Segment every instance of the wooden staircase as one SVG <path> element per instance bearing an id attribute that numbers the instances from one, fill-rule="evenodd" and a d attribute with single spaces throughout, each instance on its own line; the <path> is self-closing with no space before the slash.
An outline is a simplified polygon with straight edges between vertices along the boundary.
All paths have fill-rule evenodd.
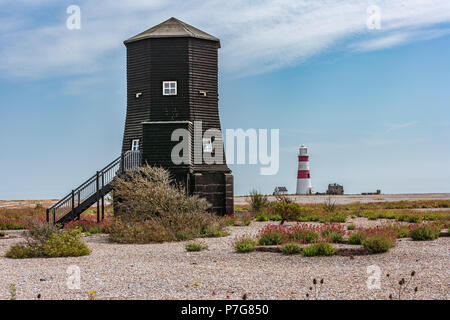
<path id="1" fill-rule="evenodd" d="M 113 161 L 82 184 L 56 203 L 47 209 L 46 214 L 47 222 L 52 222 L 55 224 L 63 225 L 68 222 L 79 219 L 81 214 L 97 202 L 97 222 L 100 222 L 104 217 L 104 198 L 112 189 L 112 183 L 116 177 L 129 170 L 137 168 L 141 166 L 141 156 L 139 151 L 128 151 Z"/>

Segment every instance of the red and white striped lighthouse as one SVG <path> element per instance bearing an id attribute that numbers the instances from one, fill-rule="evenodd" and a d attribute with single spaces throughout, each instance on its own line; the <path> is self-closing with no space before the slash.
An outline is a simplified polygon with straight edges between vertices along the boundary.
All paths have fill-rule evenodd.
<path id="1" fill-rule="evenodd" d="M 307 147 L 304 145 L 302 145 L 299 150 L 298 162 L 297 187 L 296 194 L 312 194 L 312 186 L 310 177 L 309 164 L 309 157 L 307 151 Z"/>

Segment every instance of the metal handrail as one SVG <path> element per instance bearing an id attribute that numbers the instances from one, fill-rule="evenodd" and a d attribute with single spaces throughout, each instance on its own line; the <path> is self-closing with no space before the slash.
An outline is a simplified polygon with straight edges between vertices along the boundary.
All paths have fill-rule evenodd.
<path id="1" fill-rule="evenodd" d="M 95 174 L 70 193 L 54 204 L 47 209 L 47 221 L 50 222 L 50 213 L 52 213 L 52 219 L 54 224 L 62 217 L 71 212 L 89 198 L 97 194 L 97 201 L 99 197 L 99 191 L 110 184 L 118 174 L 122 173 L 128 170 L 134 169 L 141 166 L 141 155 L 139 151 L 127 151 Z"/>

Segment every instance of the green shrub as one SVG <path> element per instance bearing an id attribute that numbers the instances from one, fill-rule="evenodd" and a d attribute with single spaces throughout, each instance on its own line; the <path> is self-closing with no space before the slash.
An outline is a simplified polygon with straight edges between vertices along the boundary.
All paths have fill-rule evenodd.
<path id="1" fill-rule="evenodd" d="M 396 232 L 397 236 L 397 238 L 405 238 L 410 237 L 410 232 L 409 227 L 398 224 L 394 225 L 389 226 L 389 228 Z"/>
<path id="2" fill-rule="evenodd" d="M 440 233 L 440 228 L 437 227 L 432 225 L 420 225 L 415 228 L 411 231 L 410 235 L 412 239 L 417 241 L 430 240 L 434 240 L 438 238 Z"/>
<path id="3" fill-rule="evenodd" d="M 343 213 L 337 213 L 333 215 L 330 215 L 325 223 L 328 222 L 338 222 L 345 223 L 347 219 L 347 214 Z"/>
<path id="4" fill-rule="evenodd" d="M 6 235 L 6 233 L 1 231 L 0 232 L 0 237 L 5 237 Z"/>
<path id="5" fill-rule="evenodd" d="M 301 249 L 298 243 L 292 242 L 291 243 L 287 243 L 282 246 L 281 249 L 282 253 L 287 254 L 295 254 L 300 252 L 301 250 Z"/>
<path id="6" fill-rule="evenodd" d="M 29 226 L 30 228 L 26 236 L 27 242 L 14 245 L 10 248 L 6 254 L 7 257 L 20 259 L 24 258 L 47 257 L 73 257 L 82 256 L 90 254 L 90 250 L 84 243 L 80 241 L 81 233 L 81 229 L 74 229 L 69 231 L 59 230 L 50 225 L 34 223 Z"/>
<path id="7" fill-rule="evenodd" d="M 246 216 L 242 216 L 240 220 L 241 220 L 241 226 L 246 226 L 250 225 L 250 224 L 252 220 L 253 219 L 249 216 L 245 215 Z"/>
<path id="8" fill-rule="evenodd" d="M 272 221 L 281 221 L 282 219 L 283 218 L 279 215 L 273 215 L 268 218 Z"/>
<path id="9" fill-rule="evenodd" d="M 349 243 L 355 245 L 360 245 L 365 238 L 366 238 L 366 234 L 364 232 L 360 231 L 355 231 L 357 232 L 352 232 L 349 237 L 348 240 Z"/>
<path id="10" fill-rule="evenodd" d="M 37 247 L 29 246 L 23 243 L 21 244 L 14 245 L 10 247 L 6 254 L 6 257 L 16 259 L 33 258 L 37 257 L 41 257 L 43 256 L 42 249 Z"/>
<path id="11" fill-rule="evenodd" d="M 210 237 L 214 238 L 225 237 L 229 235 L 230 234 L 226 231 L 217 229 L 212 229 L 214 230 L 209 231 L 205 237 Z"/>
<path id="12" fill-rule="evenodd" d="M 342 234 L 337 232 L 332 232 L 329 236 L 330 240 L 334 243 L 344 243 L 345 241 Z"/>
<path id="13" fill-rule="evenodd" d="M 87 235 L 90 235 L 103 233 L 107 233 L 107 228 L 110 223 L 110 221 L 106 219 L 98 223 L 97 222 L 97 221 L 92 220 L 83 219 L 79 220 L 75 220 L 65 224 L 64 227 L 66 229 L 71 230 L 75 228 L 79 228 L 81 231 Z"/>
<path id="14" fill-rule="evenodd" d="M 351 224 L 347 226 L 347 230 L 355 230 L 356 229 L 356 225 L 352 224 Z"/>
<path id="15" fill-rule="evenodd" d="M 270 230 L 272 231 L 261 234 L 259 240 L 259 244 L 262 245 L 277 245 L 282 243 L 287 237 L 285 234 L 277 230 Z"/>
<path id="16" fill-rule="evenodd" d="M 193 242 L 186 245 L 185 249 L 189 252 L 201 251 L 207 249 L 207 246 L 200 243 Z"/>
<path id="17" fill-rule="evenodd" d="M 323 207 L 324 211 L 328 213 L 332 213 L 335 212 L 336 208 L 336 203 L 331 197 L 327 197 L 329 198 L 323 203 Z"/>
<path id="18" fill-rule="evenodd" d="M 256 247 L 257 246 L 257 242 L 255 239 L 248 237 L 243 237 L 241 238 L 240 238 L 234 242 L 234 247 L 236 251 L 241 253 L 245 253 L 253 251 Z"/>
<path id="19" fill-rule="evenodd" d="M 260 221 L 260 222 L 264 221 L 268 221 L 269 219 L 265 214 L 261 213 L 258 216 L 257 214 L 256 221 Z"/>
<path id="20" fill-rule="evenodd" d="M 377 235 L 373 235 L 373 236 L 368 237 L 362 241 L 362 243 L 363 247 L 370 251 L 368 252 L 375 253 L 380 253 L 387 252 L 392 246 L 395 240 L 394 240 L 389 237 L 381 236 Z"/>
<path id="21" fill-rule="evenodd" d="M 269 202 L 266 196 L 261 194 L 258 190 L 254 189 L 250 193 L 247 199 L 247 203 L 248 202 L 250 206 L 250 210 L 254 213 L 259 213 L 261 209 L 266 208 L 269 204 Z"/>
<path id="22" fill-rule="evenodd" d="M 88 247 L 83 242 L 79 241 L 81 234 L 81 230 L 75 229 L 67 232 L 63 232 L 57 233 L 52 234 L 43 246 L 43 250 L 44 256 L 49 257 L 76 257 L 80 256 L 89 255 L 90 251 Z"/>
<path id="23" fill-rule="evenodd" d="M 422 221 L 422 217 L 420 216 L 414 215 L 416 216 L 410 216 L 406 218 L 406 221 L 412 223 L 418 223 Z"/>
<path id="24" fill-rule="evenodd" d="M 303 255 L 308 257 L 312 256 L 316 256 L 320 255 L 325 256 L 329 256 L 334 255 L 335 251 L 333 247 L 330 243 L 320 242 L 321 243 L 312 244 L 304 247 L 302 251 Z"/>
<path id="25" fill-rule="evenodd" d="M 127 171 L 125 175 L 116 178 L 113 183 L 113 194 L 115 205 L 114 213 L 116 217 L 120 217 L 122 221 L 143 222 L 155 218 L 159 218 L 165 216 L 169 216 L 166 221 L 173 219 L 177 215 L 196 213 L 205 213 L 210 206 L 205 199 L 200 198 L 196 196 L 188 196 L 185 189 L 174 182 L 167 170 L 157 167 L 143 166 L 136 169 Z"/>
<path id="26" fill-rule="evenodd" d="M 287 203 L 283 201 L 274 204 L 272 209 L 275 214 L 280 216 L 282 218 L 281 222 L 288 221 L 296 221 L 301 212 L 301 207 L 296 203 Z"/>

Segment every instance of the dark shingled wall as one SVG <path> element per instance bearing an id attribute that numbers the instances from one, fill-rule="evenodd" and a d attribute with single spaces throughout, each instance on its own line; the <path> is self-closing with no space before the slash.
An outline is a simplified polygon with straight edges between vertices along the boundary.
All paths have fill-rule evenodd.
<path id="1" fill-rule="evenodd" d="M 123 145 L 123 152 L 131 149 L 131 139 L 140 139 L 143 158 L 148 164 L 167 168 L 187 187 L 189 192 L 205 197 L 213 206 L 212 211 L 222 214 L 233 212 L 233 177 L 226 163 L 209 165 L 204 163 L 200 164 L 174 165 L 170 157 L 172 148 L 179 142 L 171 142 L 171 133 L 178 128 L 187 128 L 192 134 L 194 121 L 203 121 L 203 132 L 212 128 L 221 130 L 218 108 L 218 49 L 216 41 L 193 38 L 151 38 L 125 44 L 127 48 L 127 111 Z M 162 91 L 162 81 L 177 81 L 177 96 L 163 96 Z M 194 150 L 193 136 L 191 134 L 192 146 L 192 161 L 194 151 L 202 152 L 201 148 Z M 206 96 L 200 95 L 199 90 L 208 91 Z M 138 92 L 143 94 L 138 98 L 135 97 Z M 155 122 L 169 122 L 164 124 Z"/>

